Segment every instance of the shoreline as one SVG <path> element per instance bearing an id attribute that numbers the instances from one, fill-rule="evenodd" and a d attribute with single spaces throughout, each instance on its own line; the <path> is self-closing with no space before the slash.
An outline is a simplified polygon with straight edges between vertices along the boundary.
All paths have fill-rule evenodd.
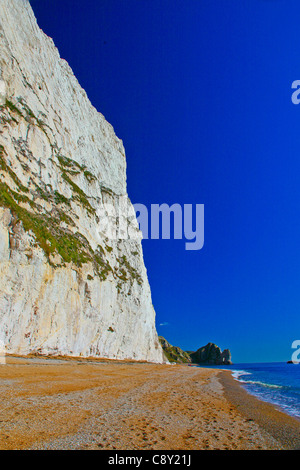
<path id="1" fill-rule="evenodd" d="M 300 420 L 296 417 L 290 415 L 275 405 L 265 401 L 251 394 L 236 380 L 232 376 L 231 371 L 220 371 L 220 381 L 224 389 L 224 395 L 236 409 L 248 419 L 254 421 L 262 428 L 283 445 L 286 449 L 300 449 Z"/>
<path id="2" fill-rule="evenodd" d="M 0 390 L 2 401 L 0 412 L 0 449 L 59 450 L 65 449 L 90 450 L 259 450 L 299 448 L 300 423 L 247 393 L 228 371 L 181 365 L 156 364 L 112 361 L 66 360 L 60 358 L 10 357 L 7 358 L 7 364 L 0 367 Z"/>

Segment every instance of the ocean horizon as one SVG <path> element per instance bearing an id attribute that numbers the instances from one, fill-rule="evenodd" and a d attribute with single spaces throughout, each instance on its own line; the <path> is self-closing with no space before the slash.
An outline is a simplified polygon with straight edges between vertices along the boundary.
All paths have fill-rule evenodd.
<path id="1" fill-rule="evenodd" d="M 294 417 L 300 418 L 300 364 L 290 364 L 282 362 L 273 362 L 269 363 L 241 363 L 225 366 L 207 366 L 198 365 L 201 367 L 215 368 L 225 370 L 230 370 L 234 379 L 240 383 L 247 392 L 266 402 L 273 404 L 278 409 Z"/>

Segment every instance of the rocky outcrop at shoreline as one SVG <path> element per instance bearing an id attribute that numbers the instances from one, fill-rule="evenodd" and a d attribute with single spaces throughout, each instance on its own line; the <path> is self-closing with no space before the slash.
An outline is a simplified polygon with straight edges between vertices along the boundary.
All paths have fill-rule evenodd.
<path id="1" fill-rule="evenodd" d="M 191 363 L 213 365 L 228 365 L 232 364 L 231 358 L 231 354 L 229 349 L 224 349 L 222 353 L 221 349 L 213 343 L 208 343 L 207 345 L 200 348 L 195 352 L 191 351 L 184 351 L 180 348 L 176 346 L 172 346 L 166 339 L 160 336 L 159 339 L 165 354 L 166 358 L 171 362 L 187 363 Z"/>
<path id="2" fill-rule="evenodd" d="M 190 353 L 191 361 L 194 363 L 203 364 L 222 365 L 227 365 L 232 364 L 231 357 L 230 349 L 226 349 L 222 352 L 218 346 L 213 343 L 209 343 L 205 346 L 199 348 L 196 352 Z"/>

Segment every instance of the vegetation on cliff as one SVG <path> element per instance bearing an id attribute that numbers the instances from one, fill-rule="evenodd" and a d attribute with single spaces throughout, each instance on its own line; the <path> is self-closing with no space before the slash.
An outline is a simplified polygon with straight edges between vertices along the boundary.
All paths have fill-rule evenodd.
<path id="1" fill-rule="evenodd" d="M 162 347 L 164 351 L 164 353 L 166 357 L 169 362 L 187 363 L 191 362 L 191 359 L 188 353 L 187 353 L 180 348 L 172 345 L 166 341 L 166 339 L 160 336 L 159 335 L 159 340 Z"/>
<path id="2" fill-rule="evenodd" d="M 45 135 L 50 143 L 52 154 L 51 160 L 59 172 L 61 178 L 71 190 L 72 196 L 68 197 L 39 180 L 37 184 L 37 179 L 29 166 L 34 157 L 27 147 L 27 142 L 20 139 L 14 142 L 16 152 L 15 156 L 25 179 L 31 174 L 28 187 L 22 183 L 11 163 L 4 145 L 0 144 L 0 206 L 9 208 L 14 217 L 14 223 L 21 222 L 25 231 L 30 232 L 34 235 L 35 242 L 44 252 L 50 264 L 55 267 L 51 255 L 58 254 L 62 260 L 60 264 L 71 263 L 79 267 L 88 262 L 93 264 L 95 274 L 99 276 L 101 280 L 105 280 L 110 273 L 118 280 L 118 291 L 121 291 L 122 283 L 126 282 L 142 284 L 142 279 L 136 269 L 130 265 L 125 255 L 116 259 L 114 270 L 105 255 L 104 249 L 99 245 L 97 249 L 93 250 L 87 238 L 76 230 L 76 215 L 72 210 L 72 203 L 77 205 L 84 209 L 90 217 L 96 217 L 96 212 L 84 191 L 72 179 L 82 174 L 90 185 L 97 179 L 86 167 L 63 155 L 57 145 L 52 143 L 48 134 L 49 130 L 44 122 L 38 119 L 23 99 L 19 98 L 16 104 L 6 98 L 4 105 L 0 106 L 0 120 L 3 124 L 13 122 L 17 125 L 22 119 L 28 126 L 37 126 Z M 48 210 L 40 201 L 45 201 L 48 205 Z M 112 252 L 112 247 L 107 247 L 108 252 Z M 37 164 L 42 164 L 35 159 Z M 102 190 L 108 192 L 107 188 Z M 18 108 L 22 107 L 22 111 Z"/>

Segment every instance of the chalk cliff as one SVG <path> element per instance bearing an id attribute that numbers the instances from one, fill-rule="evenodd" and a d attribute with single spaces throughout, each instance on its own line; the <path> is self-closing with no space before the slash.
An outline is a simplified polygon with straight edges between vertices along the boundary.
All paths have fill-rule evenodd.
<path id="1" fill-rule="evenodd" d="M 93 356 L 162 362 L 164 358 L 155 327 L 155 315 L 141 247 L 141 237 L 126 187 L 126 160 L 122 141 L 116 136 L 112 127 L 91 104 L 66 61 L 62 60 L 52 40 L 39 30 L 28 0 L 0 0 L 0 340 L 4 342 L 8 353 L 26 354 L 30 353 Z M 110 205 L 118 215 L 121 201 L 126 202 L 131 214 L 127 219 L 132 235 L 130 240 L 120 238 L 112 240 L 100 226 L 103 209 Z M 117 228 L 121 220 L 116 217 Z"/>

